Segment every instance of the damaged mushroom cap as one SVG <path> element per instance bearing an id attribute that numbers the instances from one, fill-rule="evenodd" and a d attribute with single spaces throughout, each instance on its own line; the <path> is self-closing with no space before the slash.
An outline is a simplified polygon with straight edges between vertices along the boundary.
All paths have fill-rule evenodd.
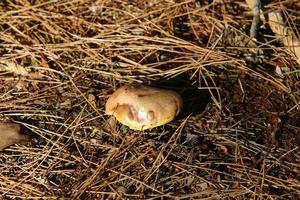
<path id="1" fill-rule="evenodd" d="M 109 115 L 113 115 L 118 121 L 132 129 L 137 130 L 143 130 L 163 125 L 171 121 L 178 115 L 181 110 L 183 104 L 182 99 L 179 94 L 173 91 L 164 89 L 156 88 L 151 87 L 142 85 L 127 85 L 118 89 L 111 95 L 106 104 L 105 113 Z"/>

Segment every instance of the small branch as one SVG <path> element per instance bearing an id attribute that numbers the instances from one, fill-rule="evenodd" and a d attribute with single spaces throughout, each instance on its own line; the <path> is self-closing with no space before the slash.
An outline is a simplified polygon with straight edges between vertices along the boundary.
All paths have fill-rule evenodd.
<path id="1" fill-rule="evenodd" d="M 250 37 L 254 39 L 258 38 L 257 37 L 258 31 L 258 27 L 260 20 L 260 14 L 261 4 L 260 0 L 256 0 L 255 3 L 254 7 L 252 8 L 253 10 L 253 18 L 251 27 L 250 32 Z"/>
<path id="2" fill-rule="evenodd" d="M 260 20 L 261 1 L 259 0 L 246 0 L 246 1 L 248 5 L 251 9 L 253 14 L 253 18 L 250 31 L 250 37 L 256 40 L 258 32 L 258 28 Z"/>

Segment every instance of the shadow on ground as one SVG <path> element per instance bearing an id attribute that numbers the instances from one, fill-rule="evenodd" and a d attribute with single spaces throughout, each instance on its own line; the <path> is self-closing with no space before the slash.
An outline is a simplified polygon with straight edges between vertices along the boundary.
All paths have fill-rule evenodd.
<path id="1" fill-rule="evenodd" d="M 203 88 L 197 86 L 197 84 L 191 84 L 194 82 L 190 80 L 188 76 L 184 75 L 178 77 L 170 79 L 162 79 L 158 81 L 154 82 L 150 84 L 151 86 L 156 87 L 173 90 L 179 93 L 183 99 L 183 107 L 181 112 L 177 118 L 179 119 L 186 118 L 188 115 L 193 114 L 199 114 L 205 111 L 206 108 L 208 104 L 211 100 L 211 95 L 209 90 L 207 89 L 201 89 Z M 209 87 L 209 85 L 202 85 L 202 87 Z M 214 94 L 214 91 L 211 92 Z"/>

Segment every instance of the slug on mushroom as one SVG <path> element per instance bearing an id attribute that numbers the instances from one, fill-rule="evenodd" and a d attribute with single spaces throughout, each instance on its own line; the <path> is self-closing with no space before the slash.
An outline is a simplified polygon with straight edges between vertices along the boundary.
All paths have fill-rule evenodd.
<path id="1" fill-rule="evenodd" d="M 113 115 L 118 121 L 127 126 L 131 129 L 138 130 L 143 130 L 152 128 L 163 125 L 171 121 L 178 115 L 182 108 L 183 102 L 181 96 L 177 93 L 173 91 L 164 89 L 156 88 L 148 86 L 140 85 L 125 85 L 114 92 L 107 101 L 105 108 L 105 113 L 109 115 Z"/>

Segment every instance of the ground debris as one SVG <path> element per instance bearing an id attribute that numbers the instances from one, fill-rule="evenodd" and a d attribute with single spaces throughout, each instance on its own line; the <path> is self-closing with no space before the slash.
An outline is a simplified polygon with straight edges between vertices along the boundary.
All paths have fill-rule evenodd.
<path id="1" fill-rule="evenodd" d="M 99 1 L 86 0 L 77 1 L 8 0 L 0 2 L 0 52 L 1 62 L 13 62 L 12 67 L 21 67 L 20 72 L 0 67 L 0 120 L 19 122 L 25 130 L 21 134 L 34 136 L 30 145 L 12 145 L 0 153 L 0 199 L 164 199 L 297 199 L 300 193 L 299 182 L 300 150 L 300 116 L 299 112 L 300 92 L 300 78 L 294 55 L 289 52 L 268 25 L 261 19 L 256 42 L 250 37 L 252 18 L 245 0 L 212 1 L 208 0 Z M 183 110 L 173 121 L 162 126 L 142 131 L 132 130 L 105 114 L 105 103 L 115 89 L 132 83 L 137 83 L 177 91 L 183 98 Z M 300 5 L 298 0 L 283 1 L 269 1 L 261 7 L 261 14 L 277 11 L 282 12 L 286 23 L 298 38 Z M 30 74 L 22 75 L 24 69 Z"/>
<path id="2" fill-rule="evenodd" d="M 221 42 L 225 45 L 225 51 L 230 52 L 228 53 L 233 54 L 236 56 L 245 58 L 250 61 L 256 63 L 261 63 L 265 60 L 265 56 L 263 50 L 257 45 L 253 39 L 246 35 L 243 31 L 235 29 L 234 27 L 228 27 L 224 29 L 224 30 Z"/>

